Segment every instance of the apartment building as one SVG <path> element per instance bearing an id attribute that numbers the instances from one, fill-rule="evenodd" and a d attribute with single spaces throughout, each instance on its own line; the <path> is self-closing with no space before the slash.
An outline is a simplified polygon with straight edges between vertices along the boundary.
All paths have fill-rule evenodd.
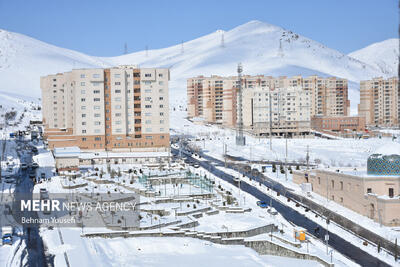
<path id="1" fill-rule="evenodd" d="M 260 75 L 254 76 L 244 75 L 242 79 L 243 97 L 244 101 L 243 106 L 244 121 L 245 127 L 261 134 L 269 130 L 269 103 L 264 102 L 268 99 L 265 94 L 273 93 L 272 104 L 275 109 L 271 117 L 273 121 L 273 133 L 294 132 L 301 132 L 306 128 L 310 128 L 310 117 L 317 115 L 324 116 L 348 116 L 350 104 L 348 97 L 348 89 L 347 80 L 334 77 L 325 78 L 316 76 L 304 77 L 300 76 L 288 77 L 284 76 L 275 77 Z M 187 80 L 188 107 L 188 118 L 201 117 L 205 122 L 220 124 L 230 127 L 235 127 L 237 118 L 237 89 L 238 81 L 236 76 L 223 77 L 214 75 L 209 77 L 199 76 Z M 287 109 L 286 100 L 290 100 L 290 104 L 297 105 L 297 108 Z M 255 94 L 264 94 L 262 99 Z M 305 111 L 307 106 L 309 111 Z"/>
<path id="2" fill-rule="evenodd" d="M 388 127 L 399 126 L 400 122 L 400 102 L 399 79 L 396 77 L 386 79 L 379 77 L 371 80 L 361 81 L 360 84 L 360 103 L 358 106 L 358 114 L 366 118 L 366 125 L 371 126 Z"/>
<path id="3" fill-rule="evenodd" d="M 76 146 L 84 150 L 142 151 L 166 150 L 169 146 L 169 121 L 168 92 L 169 70 L 161 68 L 138 68 L 134 66 L 120 66 L 115 68 L 101 69 L 75 69 L 69 72 L 41 77 L 43 123 L 45 127 L 45 134 L 50 148 Z"/>
<path id="4" fill-rule="evenodd" d="M 304 135 L 309 133 L 310 129 L 311 99 L 311 92 L 302 88 L 297 86 L 297 87 L 276 88 L 272 90 L 268 87 L 259 87 L 249 88 L 243 92 L 243 125 L 245 130 L 250 130 L 255 134 L 259 136 L 264 135 L 281 135 L 285 133 L 291 135 Z"/>
<path id="5" fill-rule="evenodd" d="M 236 125 L 236 98 L 237 90 L 236 85 L 237 81 L 232 77 L 213 76 L 209 77 L 200 76 L 195 78 L 191 78 L 187 80 L 188 108 L 188 117 L 201 117 L 207 122 L 232 126 Z"/>

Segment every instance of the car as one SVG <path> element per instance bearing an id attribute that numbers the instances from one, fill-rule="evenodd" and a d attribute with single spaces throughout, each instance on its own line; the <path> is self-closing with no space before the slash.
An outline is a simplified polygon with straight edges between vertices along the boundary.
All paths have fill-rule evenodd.
<path id="1" fill-rule="evenodd" d="M 257 201 L 257 206 L 261 207 L 262 208 L 267 208 L 268 206 L 266 202 L 264 201 Z"/>
<path id="2" fill-rule="evenodd" d="M 34 172 L 30 172 L 29 175 L 30 178 L 35 178 L 36 176 L 36 172 L 32 171 Z"/>
<path id="3" fill-rule="evenodd" d="M 199 168 L 201 166 L 198 164 L 194 164 L 193 167 L 195 168 Z"/>
<path id="4" fill-rule="evenodd" d="M 29 167 L 28 166 L 26 163 L 22 163 L 21 165 L 21 169 L 24 170 L 25 170 Z"/>
<path id="5" fill-rule="evenodd" d="M 234 182 L 239 183 L 241 181 L 240 177 L 235 177 L 233 178 Z"/>
<path id="6" fill-rule="evenodd" d="M 275 208 L 271 207 L 267 209 L 267 212 L 271 214 L 271 215 L 275 215 L 274 216 L 278 214 L 278 213 Z"/>
<path id="7" fill-rule="evenodd" d="M 46 178 L 46 174 L 45 173 L 41 173 L 41 178 L 44 179 Z"/>
<path id="8" fill-rule="evenodd" d="M 32 163 L 32 168 L 34 168 L 34 169 L 39 167 L 39 164 L 35 162 Z"/>
<path id="9" fill-rule="evenodd" d="M 5 176 L 5 183 L 15 183 L 15 179 L 9 175 Z"/>

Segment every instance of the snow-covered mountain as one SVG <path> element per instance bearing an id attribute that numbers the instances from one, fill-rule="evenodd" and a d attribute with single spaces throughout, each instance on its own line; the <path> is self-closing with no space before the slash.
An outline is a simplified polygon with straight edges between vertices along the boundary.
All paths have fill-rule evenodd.
<path id="1" fill-rule="evenodd" d="M 26 95 L 40 96 L 40 76 L 69 70 L 73 68 L 100 67 L 112 66 L 122 64 L 138 64 L 143 67 L 151 66 L 156 67 L 171 67 L 171 78 L 170 89 L 172 97 L 177 97 L 182 100 L 186 99 L 186 79 L 191 76 L 216 74 L 221 75 L 235 75 L 237 63 L 242 62 L 245 74 L 285 75 L 333 75 L 349 79 L 354 92 L 349 94 L 357 98 L 357 81 L 377 76 L 384 76 L 388 74 L 373 64 L 371 65 L 360 61 L 305 37 L 279 27 L 258 21 L 251 21 L 228 31 L 219 30 L 183 44 L 183 50 L 181 44 L 162 49 L 143 51 L 116 57 L 97 57 L 86 55 L 82 53 L 54 46 L 20 34 L 0 30 L 0 91 L 9 92 Z M 351 99 L 356 103 L 359 99 Z M 222 37 L 224 41 L 222 46 Z"/>
<path id="2" fill-rule="evenodd" d="M 367 63 L 380 69 L 384 73 L 388 75 L 397 76 L 398 67 L 399 63 L 399 39 L 390 39 L 380 42 L 374 43 L 366 47 L 348 54 L 348 56 L 352 57 L 361 61 Z"/>

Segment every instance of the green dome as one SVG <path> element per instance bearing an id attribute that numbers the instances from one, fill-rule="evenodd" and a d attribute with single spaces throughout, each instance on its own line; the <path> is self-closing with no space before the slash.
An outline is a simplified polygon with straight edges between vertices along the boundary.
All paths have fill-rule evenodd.
<path id="1" fill-rule="evenodd" d="M 387 155 L 377 154 L 373 154 L 368 158 L 367 165 L 367 173 L 370 175 L 396 175 L 394 176 L 400 175 L 400 155 L 395 154 Z"/>

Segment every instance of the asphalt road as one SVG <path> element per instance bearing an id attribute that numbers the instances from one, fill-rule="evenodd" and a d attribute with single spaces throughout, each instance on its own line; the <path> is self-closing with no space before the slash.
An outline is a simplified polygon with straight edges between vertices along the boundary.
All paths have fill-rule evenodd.
<path id="1" fill-rule="evenodd" d="M 294 209 L 270 198 L 270 197 L 251 185 L 242 180 L 240 186 L 241 190 L 245 191 L 260 200 L 269 203 L 272 201 L 272 206 L 287 220 L 305 229 L 312 234 L 317 227 L 320 229 L 319 234 L 315 236 L 325 242 L 324 238 L 327 231 L 323 225 L 320 225 L 304 216 Z M 333 248 L 350 259 L 362 266 L 391 266 L 362 250 L 358 247 L 347 241 L 343 238 L 333 233 L 329 232 L 329 240 L 328 242 L 329 246 Z M 202 154 L 201 155 L 206 161 L 196 159 L 189 153 L 182 151 L 187 157 L 209 171 L 213 174 L 237 187 L 239 185 L 233 181 L 234 177 L 216 168 L 213 163 L 224 167 L 224 162 L 209 156 Z M 268 181 L 262 181 L 254 177 L 250 177 L 282 194 L 288 193 L 281 191 L 285 190 L 283 186 L 278 183 L 273 184 Z M 172 148 L 172 153 L 175 155 L 179 155 L 179 151 Z"/>
<path id="2" fill-rule="evenodd" d="M 24 252 L 21 254 L 23 255 L 27 253 L 27 257 L 28 261 L 27 264 L 28 266 L 37 267 L 52 266 L 53 264 L 50 256 L 46 256 L 42 239 L 39 233 L 39 226 L 30 227 L 22 226 L 23 233 L 22 238 L 27 245 Z M 16 187 L 14 192 L 13 215 L 14 217 L 18 217 L 27 216 L 34 218 L 38 218 L 37 213 L 35 212 L 17 212 L 19 205 L 21 199 L 32 199 L 33 183 L 29 176 L 29 170 L 20 170 L 17 176 L 17 182 Z M 32 162 L 32 154 L 21 153 L 24 151 L 16 151 L 20 156 L 20 162 L 28 164 Z M 11 142 L 2 140 L 1 142 Z M 20 226 L 13 226 L 16 227 L 22 227 Z"/>

